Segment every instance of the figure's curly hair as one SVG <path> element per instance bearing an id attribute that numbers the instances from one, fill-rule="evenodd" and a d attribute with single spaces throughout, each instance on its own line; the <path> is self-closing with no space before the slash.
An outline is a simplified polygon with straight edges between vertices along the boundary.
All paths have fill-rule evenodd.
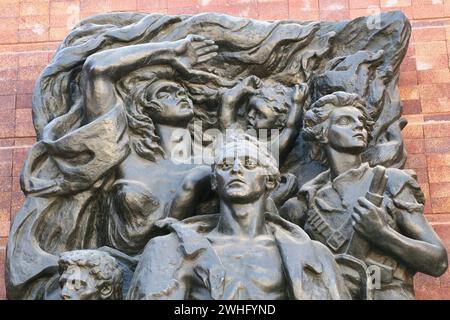
<path id="1" fill-rule="evenodd" d="M 109 283 L 112 288 L 112 295 L 109 299 L 116 300 L 122 300 L 122 294 L 123 272 L 115 258 L 114 258 L 105 252 L 97 250 L 75 250 L 73 251 L 68 251 L 61 254 L 58 262 L 59 268 L 59 273 L 62 275 L 69 266 L 77 266 L 89 269 L 89 274 L 96 280 L 100 280 L 99 288 L 105 283 Z"/>
<path id="2" fill-rule="evenodd" d="M 156 111 L 161 111 L 160 106 L 151 99 L 151 95 L 150 88 L 155 82 L 163 80 L 169 80 L 173 81 L 175 77 L 175 70 L 169 66 L 150 66 L 152 67 L 142 68 L 136 71 L 132 72 L 125 78 L 120 81 L 118 86 L 118 90 L 125 104 L 129 128 L 135 136 L 132 140 L 132 145 L 137 154 L 143 158 L 152 161 L 156 161 L 156 155 L 163 157 L 166 155 L 160 144 L 160 138 L 155 131 L 155 126 L 151 117 L 145 113 Z"/>
<path id="3" fill-rule="evenodd" d="M 261 91 L 254 96 L 256 96 L 261 98 L 267 102 L 267 106 L 272 109 L 275 113 L 279 115 L 274 125 L 274 128 L 284 128 L 286 125 L 289 110 L 291 106 L 292 100 L 292 95 L 294 88 L 295 83 L 290 83 L 287 85 L 281 82 L 275 78 L 268 78 L 266 79 L 262 79 L 262 87 L 269 91 L 269 94 L 265 94 Z"/>
<path id="4" fill-rule="evenodd" d="M 267 174 L 275 183 L 275 185 L 279 183 L 280 179 L 280 174 L 277 161 L 269 149 L 267 143 L 259 140 L 255 137 L 247 133 L 245 133 L 241 130 L 229 130 L 225 136 L 226 137 L 222 144 L 216 147 L 214 154 L 213 172 L 215 170 L 215 166 L 222 161 L 227 149 L 240 148 L 253 148 L 257 150 L 257 161 L 259 165 L 266 169 Z"/>
<path id="5" fill-rule="evenodd" d="M 361 111 L 366 119 L 366 129 L 370 138 L 373 126 L 373 122 L 371 117 L 367 110 L 366 102 L 356 94 L 339 91 L 322 97 L 312 104 L 305 113 L 303 123 L 302 135 L 306 141 L 312 142 L 311 157 L 315 160 L 317 160 L 324 164 L 327 164 L 327 158 L 323 146 L 324 142 L 323 141 L 328 129 L 326 123 L 332 111 L 336 108 L 348 106 L 354 107 Z"/>

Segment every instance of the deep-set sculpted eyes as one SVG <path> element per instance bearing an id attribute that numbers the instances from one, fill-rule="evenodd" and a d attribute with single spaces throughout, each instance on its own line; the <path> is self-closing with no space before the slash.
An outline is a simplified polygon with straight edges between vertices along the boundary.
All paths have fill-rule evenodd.
<path id="1" fill-rule="evenodd" d="M 223 162 L 218 165 L 219 169 L 226 171 L 230 170 L 233 166 L 234 162 L 234 159 L 224 159 Z M 249 170 L 255 169 L 258 165 L 258 163 L 255 159 L 247 157 L 244 160 L 244 167 Z"/>

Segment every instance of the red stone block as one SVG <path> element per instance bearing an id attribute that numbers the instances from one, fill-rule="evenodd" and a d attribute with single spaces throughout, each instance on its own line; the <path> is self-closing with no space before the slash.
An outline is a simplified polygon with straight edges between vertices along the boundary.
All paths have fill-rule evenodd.
<path id="1" fill-rule="evenodd" d="M 446 166 L 442 167 L 430 167 L 428 168 L 428 172 L 429 182 L 431 183 L 435 183 L 450 182 L 450 167 Z M 440 211 L 443 212 L 450 212 L 450 210 L 446 210 L 448 211 Z"/>
<path id="2" fill-rule="evenodd" d="M 450 197 L 446 198 L 432 198 L 432 212 L 435 213 L 445 213 L 450 212 Z M 430 178 L 431 180 L 431 175 Z"/>
<path id="3" fill-rule="evenodd" d="M 412 0 L 412 5 L 415 6 L 432 5 L 440 5 L 444 4 L 444 0 Z"/>
<path id="4" fill-rule="evenodd" d="M 425 168 L 427 167 L 427 162 L 425 154 L 409 154 L 406 163 L 406 168 L 412 169 Z"/>
<path id="5" fill-rule="evenodd" d="M 13 173 L 12 171 L 13 176 L 19 176 L 22 169 L 23 163 L 24 162 L 29 150 L 29 148 L 15 148 L 13 154 Z"/>
<path id="6" fill-rule="evenodd" d="M 19 59 L 19 54 L 15 53 L 11 53 L 7 52 L 9 53 L 0 53 L 0 68 L 14 68 L 18 67 Z"/>
<path id="7" fill-rule="evenodd" d="M 49 31 L 49 37 L 50 41 L 60 41 L 64 39 L 67 35 L 68 33 L 68 29 L 64 27 L 56 27 L 58 28 L 51 27 Z"/>
<path id="8" fill-rule="evenodd" d="M 417 176 L 417 181 L 421 184 L 427 183 L 429 182 L 428 173 L 426 168 L 415 168 L 414 170 Z"/>
<path id="9" fill-rule="evenodd" d="M 80 0 L 80 11 L 83 12 L 97 13 L 104 12 L 108 12 L 112 11 L 112 4 L 110 0 L 98 0 L 94 1 L 90 0 Z"/>
<path id="10" fill-rule="evenodd" d="M 1 31 L 0 34 L 0 44 L 10 44 L 17 43 L 18 41 L 18 34 L 19 18 L 15 17 L 13 18 L 0 18 Z"/>
<path id="11" fill-rule="evenodd" d="M 408 123 L 406 127 L 403 129 L 402 133 L 404 138 L 409 139 L 421 139 L 424 137 L 423 126 L 424 125 L 420 124 Z"/>
<path id="12" fill-rule="evenodd" d="M 0 139 L 0 147 L 9 147 L 14 146 L 14 139 Z"/>
<path id="13" fill-rule="evenodd" d="M 28 67 L 22 67 L 19 69 L 18 78 L 20 80 L 31 80 L 35 81 L 38 78 L 45 66 L 30 66 Z"/>
<path id="14" fill-rule="evenodd" d="M 31 108 L 32 104 L 32 95 L 30 94 L 18 94 L 16 97 L 16 108 L 19 109 Z"/>
<path id="15" fill-rule="evenodd" d="M 308 21 L 309 20 L 319 20 L 319 7 L 318 0 L 289 0 L 289 19 Z"/>
<path id="16" fill-rule="evenodd" d="M 420 154 L 425 152 L 425 150 L 424 139 L 404 139 L 404 142 L 406 150 L 408 153 L 409 154 Z"/>
<path id="17" fill-rule="evenodd" d="M 289 10 L 304 10 L 315 11 L 319 11 L 319 1 L 317 0 L 288 0 Z"/>
<path id="18" fill-rule="evenodd" d="M 450 121 L 441 121 L 443 122 L 433 123 L 426 123 L 426 125 L 424 125 L 424 138 L 429 138 L 450 137 L 450 125 Z M 450 143 L 450 138 L 449 139 L 449 145 Z"/>
<path id="19" fill-rule="evenodd" d="M 80 10 L 80 1 L 78 0 L 63 0 L 61 1 L 51 1 L 50 4 L 50 15 L 61 15 L 70 14 L 77 11 L 79 12 Z"/>
<path id="20" fill-rule="evenodd" d="M 439 97 L 439 96 L 432 99 L 423 99 L 421 100 L 422 110 L 424 113 L 435 113 L 446 112 L 450 111 L 450 98 L 446 97 Z"/>
<path id="21" fill-rule="evenodd" d="M 14 146 L 17 147 L 25 147 L 29 148 L 30 147 L 36 142 L 36 138 L 34 137 L 30 138 L 18 138 L 14 139 Z"/>
<path id="22" fill-rule="evenodd" d="M 446 54 L 444 55 L 440 55 L 420 56 L 416 56 L 416 66 L 417 70 L 443 69 L 448 68 L 448 58 Z"/>
<path id="23" fill-rule="evenodd" d="M 210 11 L 209 6 L 204 7 L 202 5 L 200 8 L 201 12 L 203 10 L 211 12 L 222 12 L 231 15 L 239 17 L 248 18 L 258 18 L 258 7 L 256 1 L 257 0 L 252 0 L 247 3 L 237 4 L 231 5 L 231 4 L 225 7 L 223 6 L 216 10 L 211 10 Z"/>
<path id="24" fill-rule="evenodd" d="M 437 18 L 441 18 L 445 17 L 445 9 L 444 5 L 436 4 L 438 5 L 422 5 L 414 6 L 412 7 L 414 20 L 415 19 L 424 19 Z"/>
<path id="25" fill-rule="evenodd" d="M 168 0 L 156 0 L 152 1 L 144 0 L 137 0 L 136 4 L 137 10 L 140 10 L 150 12 L 162 12 L 159 10 L 163 9 L 167 11 L 168 4 Z"/>
<path id="26" fill-rule="evenodd" d="M 448 136 L 443 138 L 433 138 L 425 139 L 425 149 L 426 153 L 445 153 L 450 152 L 450 145 Z"/>
<path id="27" fill-rule="evenodd" d="M 33 128 L 31 109 L 16 109 L 16 118 L 15 116 L 16 125 L 15 136 L 18 137 L 30 137 L 35 135 L 34 126 Z"/>
<path id="28" fill-rule="evenodd" d="M 400 67 L 400 71 L 403 72 L 415 71 L 416 69 L 416 61 L 415 57 L 406 57 L 402 62 Z"/>
<path id="29" fill-rule="evenodd" d="M 418 79 L 420 84 L 441 83 L 450 83 L 450 71 L 447 67 L 446 69 L 434 70 L 427 70 L 419 71 L 418 74 Z"/>
<path id="30" fill-rule="evenodd" d="M 440 286 L 440 282 L 439 278 L 433 277 L 422 273 L 418 273 L 414 278 L 414 282 L 416 293 L 431 287 L 438 287 Z"/>
<path id="31" fill-rule="evenodd" d="M 379 7 L 380 5 L 380 4 L 379 0 L 349 0 L 349 8 L 352 9 L 365 9 L 373 7 Z"/>
<path id="32" fill-rule="evenodd" d="M 429 100 L 437 98 L 435 97 L 446 98 L 450 98 L 450 83 L 446 83 L 442 84 L 423 84 L 419 85 L 419 90 L 421 99 L 427 99 Z"/>
<path id="33" fill-rule="evenodd" d="M 401 72 L 400 75 L 399 82 L 399 86 L 407 86 L 416 85 L 418 84 L 417 79 L 417 71 L 413 70 L 415 71 L 409 71 Z"/>
<path id="34" fill-rule="evenodd" d="M 450 198 L 450 182 L 446 182 L 444 183 L 431 183 L 430 186 L 430 196 L 433 198 Z M 450 158 L 449 156 L 448 161 L 449 165 L 447 166 L 450 166 Z"/>
<path id="35" fill-rule="evenodd" d="M 402 100 L 418 100 L 419 98 L 419 90 L 418 86 L 413 86 L 415 85 L 411 86 L 403 86 L 399 88 L 399 90 L 400 96 Z"/>
<path id="36" fill-rule="evenodd" d="M 350 9 L 348 0 L 338 0 L 340 1 L 332 0 L 319 0 L 319 7 L 320 11 L 343 11 L 348 10 Z"/>
<path id="37" fill-rule="evenodd" d="M 404 100 L 403 102 L 402 100 L 403 106 L 403 115 L 406 115 L 419 114 L 422 112 L 421 108 L 421 104 L 420 100 Z"/>
<path id="38" fill-rule="evenodd" d="M 47 65 L 48 61 L 48 52 L 46 51 L 34 51 L 32 52 L 27 52 L 18 54 L 18 66 L 20 67 L 39 66 L 43 66 Z"/>
<path id="39" fill-rule="evenodd" d="M 320 20 L 328 21 L 332 21 L 347 20 L 350 18 L 350 14 L 349 10 L 343 10 L 335 11 L 329 10 L 327 11 L 320 11 Z"/>
<path id="40" fill-rule="evenodd" d="M 20 16 L 39 16 L 48 15 L 49 13 L 49 1 L 47 0 L 44 0 L 40 1 L 20 1 Z"/>
<path id="41" fill-rule="evenodd" d="M 5 286 L 4 273 L 5 275 L 4 267 L 6 252 L 5 248 L 0 248 L 0 300 L 2 300 L 6 299 L 6 291 Z"/>
<path id="42" fill-rule="evenodd" d="M 288 19 L 289 15 L 288 2 L 286 0 L 282 1 L 276 1 L 264 2 L 258 1 L 258 18 L 264 20 L 279 20 Z"/>
<path id="43" fill-rule="evenodd" d="M 185 7 L 171 7 L 169 6 L 167 10 L 167 11 L 169 15 L 188 14 L 195 14 L 199 13 L 199 6 Z"/>
<path id="44" fill-rule="evenodd" d="M 433 154 L 427 155 L 427 160 L 429 168 L 430 167 L 436 167 L 449 166 L 450 168 L 450 153 L 444 153 L 438 154 L 440 153 L 437 153 Z"/>
<path id="45" fill-rule="evenodd" d="M 414 45 L 410 42 L 408 46 L 407 53 L 406 51 L 405 57 L 410 57 L 415 56 L 415 50 Z"/>
<path id="46" fill-rule="evenodd" d="M 11 192 L 12 188 L 12 177 L 10 176 L 3 176 L 1 177 L 0 178 L 0 192 Z"/>
<path id="47" fill-rule="evenodd" d="M 12 173 L 12 156 L 13 152 L 11 147 L 2 147 L 2 149 L 0 149 L 0 176 L 3 177 L 10 177 Z"/>
<path id="48" fill-rule="evenodd" d="M 178 8 L 189 7 L 193 7 L 198 5 L 198 1 L 196 0 L 168 0 L 167 3 L 168 8 Z"/>
<path id="49" fill-rule="evenodd" d="M 0 2 L 0 17 L 18 17 L 20 9 L 19 2 L 18 0 L 3 0 L 1 1 Z"/>
<path id="50" fill-rule="evenodd" d="M 444 27 L 436 27 L 431 26 L 427 27 L 422 27 L 414 28 L 413 26 L 412 33 L 412 40 L 415 42 L 419 42 L 440 41 L 445 41 L 446 39 L 446 31 Z"/>
<path id="51" fill-rule="evenodd" d="M 22 191 L 17 191 L 19 192 L 12 192 L 11 195 L 11 210 L 10 217 L 11 221 L 13 221 L 17 213 L 19 212 L 23 205 L 25 198 L 25 197 Z"/>
<path id="52" fill-rule="evenodd" d="M 33 92 L 35 84 L 35 80 L 19 80 L 16 85 L 17 85 L 16 89 L 18 93 L 23 94 L 30 94 Z"/>
<path id="53" fill-rule="evenodd" d="M 14 136 L 15 125 L 11 122 L 6 122 L 4 123 L 0 122 L 0 138 L 10 138 Z"/>
<path id="54" fill-rule="evenodd" d="M 415 45 L 415 50 L 416 56 L 430 56 L 443 55 L 447 54 L 446 40 L 442 40 L 444 41 L 439 41 L 419 42 L 415 42 L 414 47 Z"/>
<path id="55" fill-rule="evenodd" d="M 411 6 L 411 0 L 380 0 L 380 6 L 382 7 L 391 8 L 406 7 Z"/>
<path id="56" fill-rule="evenodd" d="M 5 96 L 0 96 L 0 109 L 4 109 L 3 110 L 7 109 L 11 109 L 15 108 L 16 102 L 16 96 L 14 95 L 3 95 Z"/>
<path id="57" fill-rule="evenodd" d="M 20 18 L 20 22 L 18 32 L 18 38 L 19 42 L 39 42 L 48 41 L 49 25 L 49 16 L 47 15 L 45 16 L 25 16 Z"/>

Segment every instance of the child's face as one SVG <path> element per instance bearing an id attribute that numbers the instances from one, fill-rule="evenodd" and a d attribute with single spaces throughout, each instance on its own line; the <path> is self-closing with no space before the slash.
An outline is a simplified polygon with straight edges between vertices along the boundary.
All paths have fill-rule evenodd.
<path id="1" fill-rule="evenodd" d="M 61 297 L 65 300 L 95 300 L 102 299 L 98 288 L 98 281 L 93 278 L 89 273 L 89 269 L 76 266 L 69 266 L 60 277 Z"/>
<path id="2" fill-rule="evenodd" d="M 260 93 L 252 97 L 249 102 L 249 107 L 248 120 L 250 127 L 257 130 L 262 129 L 282 129 L 281 125 L 283 117 L 286 117 L 286 114 L 276 110 L 276 107 L 280 107 L 287 104 L 287 97 L 279 92 L 268 86 L 264 86 L 260 89 Z"/>

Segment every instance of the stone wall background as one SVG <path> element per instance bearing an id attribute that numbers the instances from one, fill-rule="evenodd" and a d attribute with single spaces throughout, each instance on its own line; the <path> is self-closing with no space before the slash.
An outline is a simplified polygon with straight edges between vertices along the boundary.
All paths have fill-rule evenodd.
<path id="1" fill-rule="evenodd" d="M 31 95 L 35 80 L 44 67 L 49 63 L 55 50 L 68 31 L 81 19 L 101 12 L 124 11 L 158 12 L 172 14 L 210 12 L 220 12 L 238 16 L 270 20 L 281 19 L 316 20 L 334 20 L 349 19 L 391 10 L 402 10 L 411 20 L 413 31 L 407 56 L 402 65 L 399 87 L 404 106 L 404 116 L 410 122 L 403 132 L 409 156 L 406 167 L 416 170 L 419 181 L 426 195 L 426 215 L 450 251 L 450 43 L 450 0 L 174 0 L 0 0 L 0 299 L 5 299 L 4 276 L 4 256 L 11 221 L 24 200 L 19 184 L 19 177 L 24 157 L 35 140 L 35 134 L 31 118 Z M 419 274 L 415 280 L 418 299 L 450 299 L 450 271 L 438 279 Z"/>

